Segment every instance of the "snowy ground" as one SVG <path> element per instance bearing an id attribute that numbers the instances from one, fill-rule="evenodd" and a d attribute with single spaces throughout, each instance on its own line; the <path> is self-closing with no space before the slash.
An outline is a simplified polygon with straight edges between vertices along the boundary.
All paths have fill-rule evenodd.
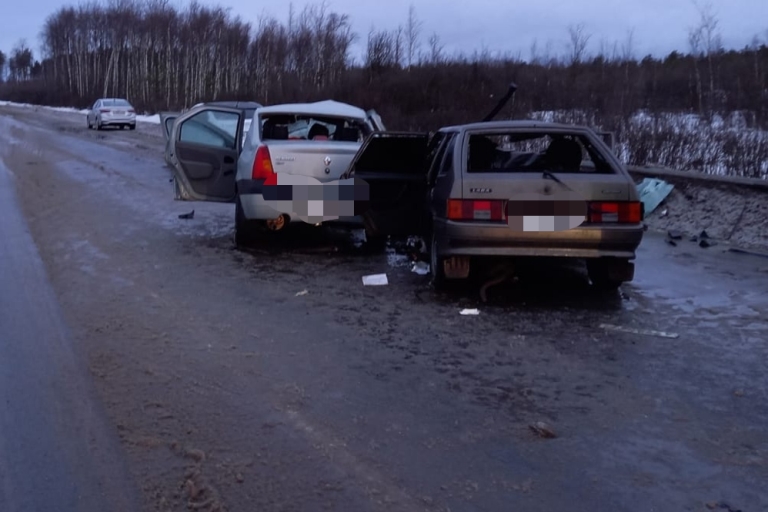
<path id="1" fill-rule="evenodd" d="M 620 120 L 612 126 L 600 122 L 594 114 L 581 111 L 546 111 L 532 113 L 531 117 L 542 121 L 575 123 L 588 125 L 600 130 L 613 131 L 616 137 L 615 151 L 625 163 L 636 165 L 653 164 L 680 170 L 694 170 L 712 174 L 768 179 L 768 132 L 755 128 L 756 122 L 750 113 L 734 112 L 725 117 L 717 115 L 708 120 L 694 114 L 663 113 L 654 114 L 641 110 L 628 119 Z"/>
<path id="2" fill-rule="evenodd" d="M 16 103 L 5 101 L 0 101 L 0 106 L 10 106 L 26 108 L 43 109 L 56 112 L 75 113 L 85 115 L 90 111 L 87 109 L 79 109 L 68 107 L 56 107 L 44 106 L 21 103 Z M 150 115 L 137 115 L 135 119 L 139 122 L 158 124 L 160 123 L 160 117 L 158 114 Z"/>

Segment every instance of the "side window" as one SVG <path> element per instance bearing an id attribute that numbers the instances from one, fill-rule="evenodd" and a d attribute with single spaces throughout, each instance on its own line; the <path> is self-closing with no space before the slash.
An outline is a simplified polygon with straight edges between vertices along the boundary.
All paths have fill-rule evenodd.
<path id="1" fill-rule="evenodd" d="M 450 174 L 451 169 L 453 162 L 454 149 L 455 147 L 456 133 L 452 133 L 447 139 L 445 144 L 446 148 L 439 169 L 438 176 L 446 176 Z"/>
<path id="2" fill-rule="evenodd" d="M 427 178 L 429 186 L 433 184 L 436 178 L 438 169 L 439 169 L 446 146 L 446 139 L 451 139 L 443 132 L 438 132 L 432 139 L 427 150 L 427 159 L 426 163 L 430 166 L 428 170 Z"/>
<path id="3" fill-rule="evenodd" d="M 179 141 L 197 144 L 214 148 L 231 149 L 236 149 L 239 116 L 237 113 L 206 110 L 196 114 L 182 123 L 179 132 Z"/>

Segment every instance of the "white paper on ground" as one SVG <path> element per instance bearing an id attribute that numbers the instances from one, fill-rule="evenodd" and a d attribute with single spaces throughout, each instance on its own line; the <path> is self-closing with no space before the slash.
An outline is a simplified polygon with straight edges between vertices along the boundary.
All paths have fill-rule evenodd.
<path id="1" fill-rule="evenodd" d="M 479 315 L 479 310 L 477 309 L 464 309 L 460 311 L 461 316 L 462 315 Z"/>
<path id="2" fill-rule="evenodd" d="M 362 276 L 363 284 L 365 286 L 374 286 L 387 285 L 388 283 L 387 274 L 376 274 L 372 275 Z"/>

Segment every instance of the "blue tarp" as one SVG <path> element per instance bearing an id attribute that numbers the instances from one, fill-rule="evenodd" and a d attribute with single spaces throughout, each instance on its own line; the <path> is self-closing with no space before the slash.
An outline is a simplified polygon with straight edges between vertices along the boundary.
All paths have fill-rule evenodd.
<path id="1" fill-rule="evenodd" d="M 640 199 L 644 206 L 644 211 L 645 215 L 651 214 L 671 192 L 674 187 L 673 185 L 658 179 L 644 178 L 642 182 L 636 186 Z"/>

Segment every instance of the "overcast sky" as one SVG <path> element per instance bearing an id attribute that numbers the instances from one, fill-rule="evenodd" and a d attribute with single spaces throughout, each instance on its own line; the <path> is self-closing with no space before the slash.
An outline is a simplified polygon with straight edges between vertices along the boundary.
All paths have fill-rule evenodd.
<path id="1" fill-rule="evenodd" d="M 552 51 L 563 52 L 569 24 L 583 23 L 591 35 L 590 50 L 596 50 L 601 42 L 625 41 L 628 30 L 634 27 L 636 54 L 664 55 L 675 49 L 687 51 L 687 28 L 696 24 L 699 16 L 692 0 L 415 0 L 416 14 L 423 22 L 424 42 L 433 31 L 439 35 L 448 53 L 457 50 L 469 52 L 485 48 L 495 52 L 519 52 L 526 60 L 530 55 L 531 43 L 537 38 L 539 48 L 543 48 L 547 40 L 552 40 Z M 768 0 L 698 0 L 710 3 L 718 17 L 720 30 L 726 47 L 743 47 L 757 34 L 764 40 L 768 34 Z M 22 2 L 7 0 L 0 20 L 0 49 L 7 54 L 20 38 L 25 38 L 38 57 L 39 33 L 46 16 L 68 1 L 58 0 L 26 0 Z M 405 22 L 411 0 L 326 0 L 331 10 L 350 15 L 355 30 L 360 37 L 355 53 L 360 54 L 367 32 L 373 24 L 378 28 L 393 28 Z M 287 18 L 289 0 L 224 0 L 220 2 L 201 0 L 202 3 L 215 3 L 232 8 L 232 12 L 255 24 L 260 14 L 266 12 L 283 20 Z M 294 0 L 296 8 L 318 1 Z M 184 5 L 182 0 L 171 0 L 174 4 Z"/>

